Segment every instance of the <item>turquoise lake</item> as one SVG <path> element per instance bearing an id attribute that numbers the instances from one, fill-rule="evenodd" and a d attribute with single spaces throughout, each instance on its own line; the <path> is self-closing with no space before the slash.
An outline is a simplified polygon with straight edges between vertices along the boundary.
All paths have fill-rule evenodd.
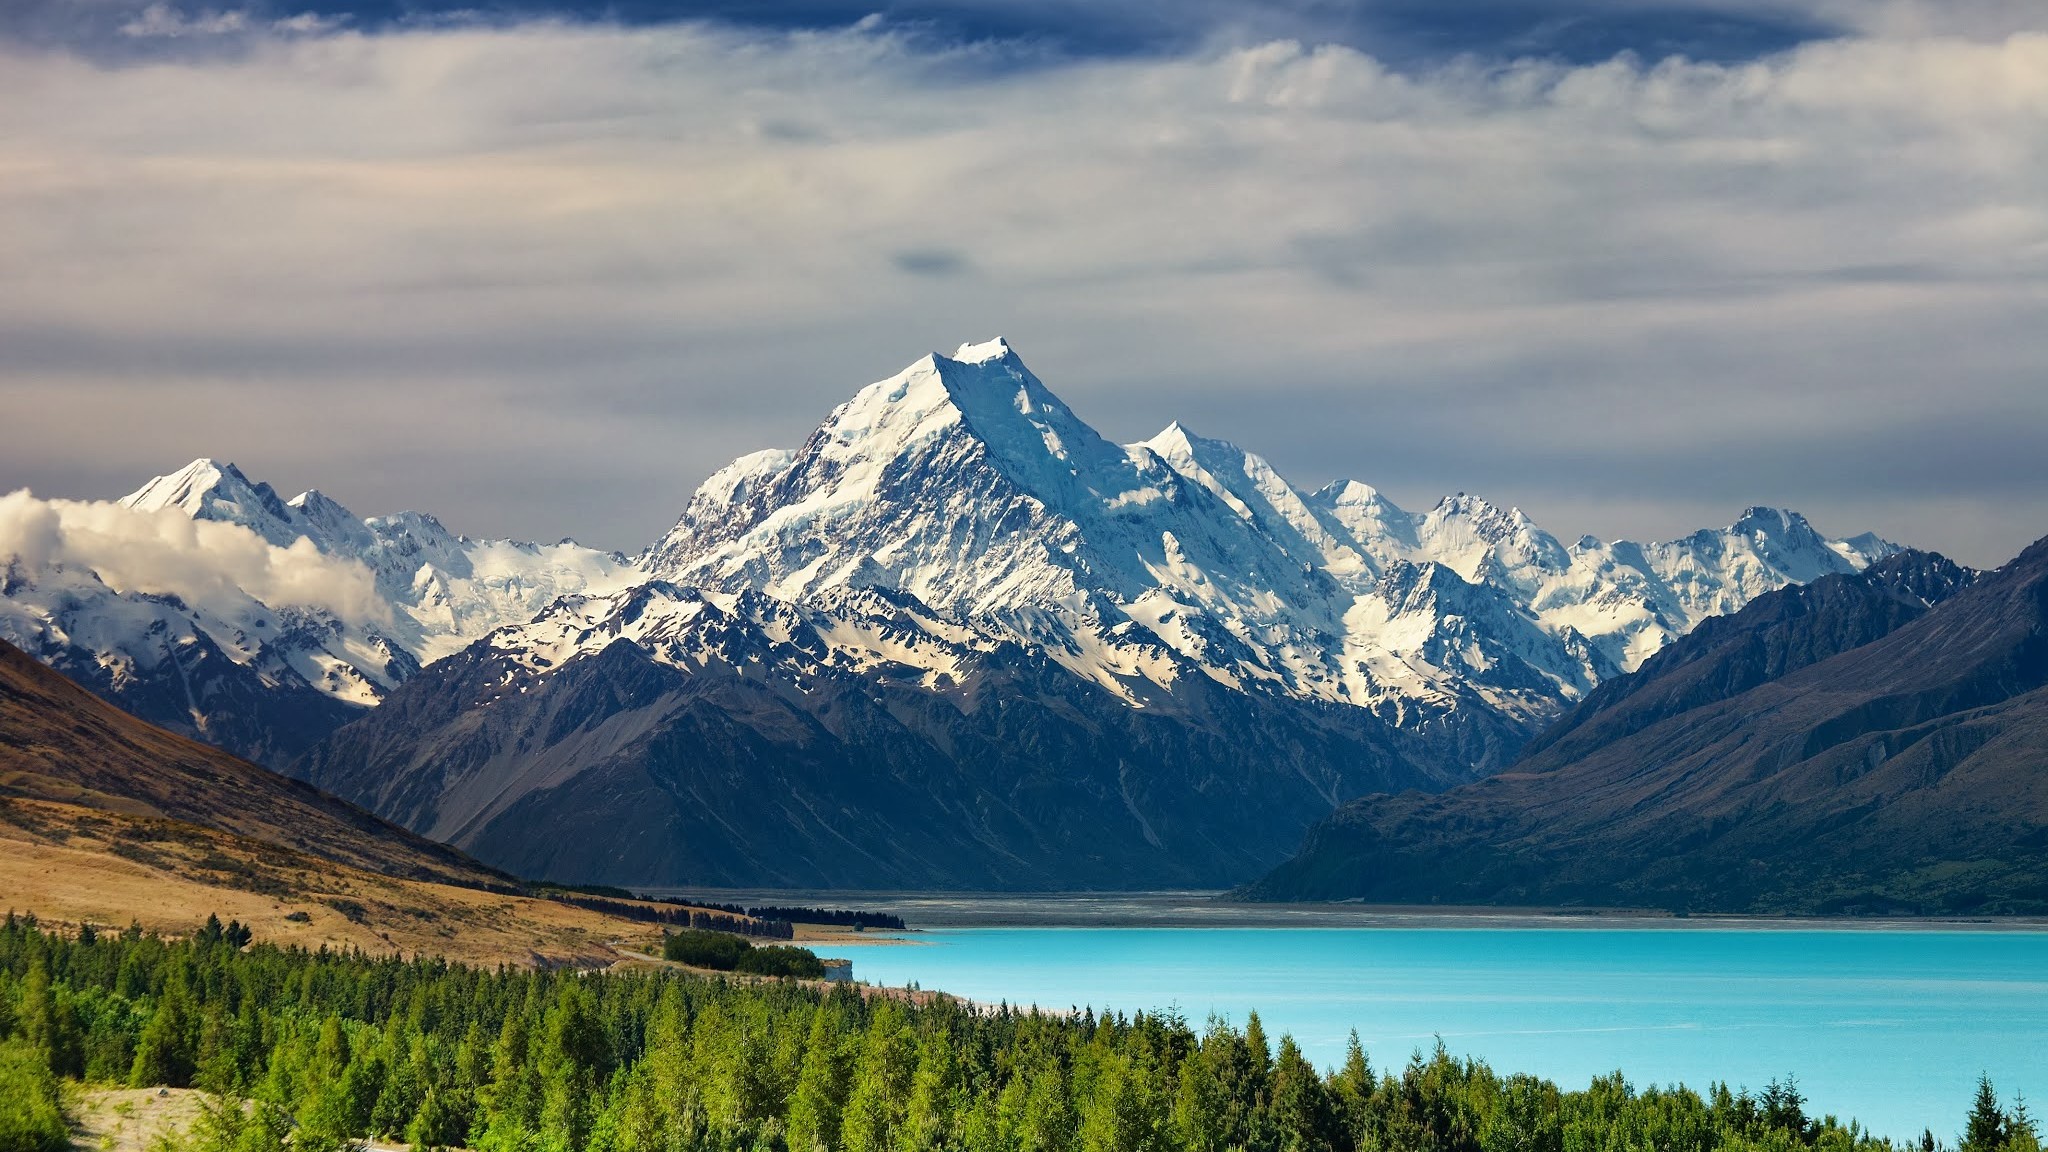
<path id="1" fill-rule="evenodd" d="M 897 987 L 910 982 L 982 1001 L 1131 1011 L 1176 1008 L 1198 1026 L 1212 1012 L 1240 1025 L 1255 1008 L 1272 1036 L 1290 1032 L 1319 1066 L 1341 1061 L 1347 1032 L 1356 1029 L 1377 1069 L 1399 1064 L 1440 1037 L 1451 1053 L 1485 1058 L 1498 1072 L 1526 1071 L 1578 1088 L 1594 1076 L 1621 1069 L 1636 1086 L 1681 1082 L 1700 1089 L 1717 1079 L 1754 1089 L 1793 1073 L 1813 1113 L 1853 1117 L 1878 1134 L 1916 1137 L 1924 1127 L 1953 1144 L 1980 1072 L 1989 1073 L 2005 1099 L 2020 1089 L 2042 1116 L 2048 1104 L 2048 933 L 2017 931 L 1722 929 L 1700 927 L 1366 928 L 1011 927 L 936 929 L 909 937 L 916 943 L 826 948 L 853 959 L 858 979 Z"/>

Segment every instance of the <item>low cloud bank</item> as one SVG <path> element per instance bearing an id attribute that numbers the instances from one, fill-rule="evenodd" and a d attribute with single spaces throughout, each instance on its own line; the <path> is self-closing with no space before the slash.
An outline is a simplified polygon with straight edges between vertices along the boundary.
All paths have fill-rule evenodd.
<path id="1" fill-rule="evenodd" d="M 283 549 L 239 525 L 193 520 L 173 508 L 141 513 L 115 503 L 41 499 L 24 489 L 0 497 L 0 561 L 11 556 L 31 574 L 55 565 L 93 570 L 114 591 L 175 596 L 193 606 L 229 605 L 242 601 L 244 593 L 272 608 L 299 607 L 323 609 L 349 622 L 389 624 L 390 608 L 378 597 L 372 572 L 358 561 L 325 555 L 304 537 Z"/>

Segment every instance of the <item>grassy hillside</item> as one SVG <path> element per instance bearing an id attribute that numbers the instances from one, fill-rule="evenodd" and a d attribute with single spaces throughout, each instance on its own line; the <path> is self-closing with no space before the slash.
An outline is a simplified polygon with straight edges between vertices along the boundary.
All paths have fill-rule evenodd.
<path id="1" fill-rule="evenodd" d="M 481 963 L 594 965 L 619 959 L 614 943 L 639 951 L 659 947 L 659 926 L 602 908 L 572 906 L 314 788 L 123 714 L 4 642 L 0 642 L 0 908 L 35 913 L 46 923 L 122 927 L 135 923 L 150 931 L 185 936 L 214 915 L 249 925 L 265 940 L 307 947 L 352 947 L 378 953 L 430 954 Z"/>
<path id="2" fill-rule="evenodd" d="M 0 796 L 47 801 L 132 818 L 168 820 L 247 837 L 354 868 L 398 877 L 514 891 L 516 879 L 485 867 L 457 851 L 388 823 L 328 794 L 207 745 L 178 736 L 121 712 L 7 643 L 0 641 Z"/>

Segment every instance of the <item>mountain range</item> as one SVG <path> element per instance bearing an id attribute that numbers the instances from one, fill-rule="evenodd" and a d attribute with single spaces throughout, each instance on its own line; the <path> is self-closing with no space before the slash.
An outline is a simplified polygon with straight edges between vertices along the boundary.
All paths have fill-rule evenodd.
<path id="1" fill-rule="evenodd" d="M 1228 883 L 1278 864 L 1310 823 L 1362 793 L 1447 789 L 1508 765 L 1547 724 L 1706 621 L 1783 587 L 1856 573 L 1900 549 L 1871 535 L 1830 540 L 1796 514 L 1753 507 L 1727 527 L 1656 544 L 1556 540 L 1521 513 L 1460 494 L 1416 515 L 1354 481 L 1297 489 L 1257 456 L 1174 424 L 1149 441 L 1117 446 L 1078 419 L 1000 340 L 927 357 L 840 405 L 800 447 L 745 455 L 701 485 L 672 530 L 634 559 L 576 546 L 466 540 L 419 513 L 361 520 L 315 491 L 292 500 L 208 460 L 149 483 L 121 503 L 127 514 L 236 526 L 285 557 L 329 564 L 373 591 L 362 608 L 286 604 L 225 579 L 199 597 L 126 586 L 86 562 L 15 555 L 0 573 L 0 633 L 129 710 L 248 754 L 521 874 L 610 882 L 973 887 L 1107 887 Z"/>
<path id="2" fill-rule="evenodd" d="M 1668 646 L 1633 675 L 1598 689 L 1501 774 L 1433 796 L 1407 792 L 1356 799 L 1313 830 L 1299 855 L 1244 891 L 1253 898 L 1417 903 L 1630 906 L 1718 912 L 2044 913 L 2048 904 L 2048 539 L 1982 576 L 1925 553 L 1898 554 L 1864 571 L 1772 593 Z"/>
<path id="3" fill-rule="evenodd" d="M 201 459 L 172 474 L 156 477 L 112 507 L 68 507 L 48 516 L 50 534 L 83 537 L 80 547 L 45 549 L 42 557 L 0 554 L 0 636 L 135 715 L 279 769 L 380 700 L 420 668 L 507 623 L 527 619 L 565 592 L 621 586 L 634 572 L 631 560 L 566 542 L 550 546 L 459 537 L 423 513 L 361 519 L 315 489 L 288 501 L 231 465 Z M 278 571 L 355 575 L 363 593 L 353 605 L 304 598 L 306 578 L 275 580 Z M 159 568 L 182 566 L 201 570 L 171 587 L 149 581 L 160 572 L 117 573 L 133 548 Z M 186 542 L 183 551 L 148 550 L 135 544 L 196 527 L 212 530 Z M 247 588 L 248 566 L 230 563 L 253 549 L 259 554 L 259 573 L 287 595 Z"/>

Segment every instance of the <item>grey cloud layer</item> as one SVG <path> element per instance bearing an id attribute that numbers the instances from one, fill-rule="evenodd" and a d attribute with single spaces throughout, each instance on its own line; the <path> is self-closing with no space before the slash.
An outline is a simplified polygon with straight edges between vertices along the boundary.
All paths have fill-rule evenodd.
<path id="1" fill-rule="evenodd" d="M 1994 563 L 2048 528 L 2048 72 L 2048 37 L 1987 4 L 1976 26 L 1927 29 L 1923 8 L 1872 8 L 1869 32 L 1749 64 L 1460 65 L 1402 74 L 1354 50 L 1279 42 L 1164 60 L 1110 60 L 981 75 L 976 49 L 918 49 L 877 30 L 762 36 L 698 27 L 622 30 L 545 23 L 387 33 L 242 31 L 235 53 L 114 66 L 47 49 L 0 48 L 0 409 L 12 413 L 0 489 L 108 496 L 201 453 L 234 459 L 288 491 L 316 484 L 366 513 L 425 506 L 463 530 L 635 547 L 666 526 L 698 479 L 744 449 L 796 442 L 838 400 L 927 350 L 1003 332 L 1078 412 L 1119 438 L 1145 436 L 1174 417 L 1262 452 L 1299 483 L 1355 476 L 1414 504 L 1459 487 L 1520 504 L 1560 534 L 1667 536 L 1760 501 L 1798 506 L 1838 533 L 1865 528 Z"/>

